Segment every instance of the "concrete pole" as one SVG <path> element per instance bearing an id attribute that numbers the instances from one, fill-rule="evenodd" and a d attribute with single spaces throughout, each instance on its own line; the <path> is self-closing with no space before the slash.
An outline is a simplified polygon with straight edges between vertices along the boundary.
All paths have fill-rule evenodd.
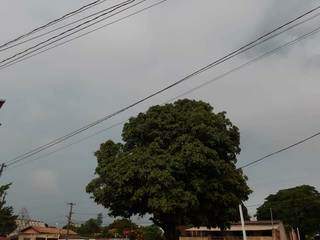
<path id="1" fill-rule="evenodd" d="M 242 228 L 243 238 L 243 240 L 247 240 L 247 238 L 245 228 L 245 224 L 243 214 L 242 206 L 240 203 L 239 208 L 240 216 Z"/>

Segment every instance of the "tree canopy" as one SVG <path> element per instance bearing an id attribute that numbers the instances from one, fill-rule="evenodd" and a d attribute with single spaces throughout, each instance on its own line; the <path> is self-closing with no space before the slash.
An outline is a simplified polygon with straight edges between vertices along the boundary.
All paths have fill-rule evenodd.
<path id="1" fill-rule="evenodd" d="M 122 232 L 127 229 L 134 229 L 138 227 L 137 225 L 130 220 L 128 219 L 122 218 L 124 219 L 118 219 L 114 220 L 114 222 L 109 225 L 108 228 L 111 229 L 117 229 L 121 231 Z"/>
<path id="2" fill-rule="evenodd" d="M 144 240 L 163 240 L 163 233 L 159 227 L 155 225 L 151 225 L 142 228 L 143 236 Z"/>
<path id="3" fill-rule="evenodd" d="M 214 113 L 213 108 L 209 104 L 199 101 L 184 99 L 171 104 L 153 106 L 145 113 L 141 113 L 136 117 L 132 117 L 124 126 L 122 133 L 123 143 L 116 143 L 111 140 L 106 141 L 95 154 L 98 164 L 95 172 L 97 177 L 87 185 L 87 190 L 96 202 L 109 209 L 111 216 L 121 216 L 126 218 L 137 214 L 141 216 L 151 214 L 154 223 L 164 229 L 166 239 L 176 239 L 176 226 L 191 224 L 198 226 L 202 225 L 225 228 L 233 221 L 237 219 L 239 204 L 247 199 L 251 191 L 246 183 L 247 178 L 242 171 L 236 169 L 237 156 L 240 152 L 240 135 L 239 130 L 226 116 L 225 112 Z"/>
<path id="4" fill-rule="evenodd" d="M 298 228 L 303 239 L 308 235 L 312 235 L 319 231 L 320 225 L 320 193 L 312 186 L 307 185 L 303 185 L 292 188 L 281 190 L 275 194 L 269 195 L 263 205 L 257 209 L 257 216 L 258 220 L 270 220 L 270 209 L 272 209 L 273 215 L 275 219 L 282 220 L 286 225 L 291 227 L 295 229 Z"/>
<path id="5" fill-rule="evenodd" d="M 92 218 L 88 220 L 78 228 L 75 229 L 76 232 L 83 236 L 88 237 L 93 236 L 101 232 L 103 220 L 102 214 L 98 214 L 97 216 L 98 217 L 94 219 Z"/>
<path id="6" fill-rule="evenodd" d="M 103 228 L 101 235 L 101 237 L 106 238 L 110 238 L 114 237 L 119 238 L 128 238 L 131 240 L 144 240 L 144 238 L 142 230 L 138 225 L 134 223 L 129 219 L 121 218 L 123 219 L 118 219 L 114 220 L 114 222 L 107 226 Z"/>
<path id="7" fill-rule="evenodd" d="M 16 227 L 16 225 L 15 221 L 17 217 L 15 216 L 13 212 L 13 208 L 11 207 L 6 206 L 6 202 L 5 197 L 6 197 L 6 193 L 10 186 L 10 184 L 5 185 L 1 186 L 0 187 L 0 236 L 4 236 L 14 231 Z"/>

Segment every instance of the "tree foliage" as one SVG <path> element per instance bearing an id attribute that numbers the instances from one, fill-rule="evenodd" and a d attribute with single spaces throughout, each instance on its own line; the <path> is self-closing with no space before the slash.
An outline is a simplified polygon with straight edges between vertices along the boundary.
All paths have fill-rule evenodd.
<path id="1" fill-rule="evenodd" d="M 89 237 L 94 236 L 100 233 L 102 229 L 102 225 L 103 221 L 102 214 L 98 214 L 97 218 L 95 219 L 92 218 L 88 220 L 78 228 L 77 227 L 76 232 L 80 234 L 82 236 Z"/>
<path id="2" fill-rule="evenodd" d="M 90 182 L 87 187 L 87 192 L 91 194 L 95 201 L 109 209 L 112 216 L 121 216 L 126 218 L 137 214 L 142 215 L 151 214 L 153 222 L 165 230 L 166 239 L 176 239 L 176 226 L 186 224 L 227 227 L 231 221 L 236 220 L 238 213 L 238 205 L 243 201 L 247 200 L 250 190 L 246 183 L 246 179 L 241 170 L 237 170 L 235 165 L 240 149 L 239 145 L 240 137 L 239 131 L 226 116 L 225 112 L 215 113 L 209 104 L 199 101 L 195 101 L 184 99 L 171 104 L 151 107 L 148 111 L 130 119 L 124 126 L 122 134 L 123 143 L 116 143 L 110 140 L 103 143 L 95 154 L 98 164 L 96 171 L 97 177 Z"/>
<path id="3" fill-rule="evenodd" d="M 155 225 L 151 225 L 142 228 L 143 236 L 144 240 L 163 240 L 163 233 L 159 227 Z"/>
<path id="4" fill-rule="evenodd" d="M 0 186 L 0 236 L 4 236 L 10 233 L 15 230 L 16 226 L 16 225 L 15 221 L 17 217 L 15 216 L 13 212 L 13 208 L 11 207 L 6 206 L 6 202 L 5 197 L 6 197 L 6 193 L 10 186 L 10 184 L 6 185 Z"/>
<path id="5" fill-rule="evenodd" d="M 114 222 L 109 225 L 108 228 L 111 229 L 118 229 L 122 231 L 122 232 L 127 229 L 134 229 L 138 227 L 137 225 L 130 220 L 125 218 L 121 218 L 123 219 L 118 219 L 114 220 Z"/>
<path id="6" fill-rule="evenodd" d="M 292 188 L 281 190 L 277 193 L 273 195 L 269 195 L 263 205 L 257 209 L 257 216 L 258 220 L 270 220 L 270 209 L 271 207 L 275 219 L 281 220 L 287 225 L 295 229 L 299 228 L 302 237 L 306 237 L 307 235 L 311 235 L 319 231 L 320 223 L 320 193 L 312 186 L 307 185 L 303 185 Z"/>

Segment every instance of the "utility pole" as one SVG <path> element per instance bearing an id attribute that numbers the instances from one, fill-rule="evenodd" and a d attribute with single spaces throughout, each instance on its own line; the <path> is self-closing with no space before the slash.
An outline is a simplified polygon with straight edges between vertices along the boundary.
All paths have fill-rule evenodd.
<path id="1" fill-rule="evenodd" d="M 242 228 L 243 238 L 243 240 L 247 240 L 247 238 L 245 228 L 244 218 L 243 215 L 242 204 L 240 204 L 239 207 L 240 216 Z"/>
<path id="2" fill-rule="evenodd" d="M 72 222 L 73 206 L 76 204 L 74 203 L 68 203 L 66 204 L 70 206 L 69 214 L 67 218 L 68 220 L 67 229 L 66 240 L 69 240 L 69 235 L 71 223 Z"/>

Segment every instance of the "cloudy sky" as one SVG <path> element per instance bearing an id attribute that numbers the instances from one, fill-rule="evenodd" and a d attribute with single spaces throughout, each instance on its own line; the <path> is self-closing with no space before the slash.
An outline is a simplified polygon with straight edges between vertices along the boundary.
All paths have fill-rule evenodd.
<path id="1" fill-rule="evenodd" d="M 0 144 L 1 161 L 5 161 L 108 114 L 177 80 L 233 50 L 262 34 L 316 6 L 318 1 L 312 0 L 240 0 L 168 0 L 167 2 L 148 11 L 111 26 L 7 69 L 0 71 L 0 97 L 8 101 L 1 111 Z M 251 161 L 312 134 L 320 129 L 319 120 L 320 84 L 318 79 L 320 62 L 319 35 L 311 37 L 194 92 L 185 97 L 200 99 L 213 105 L 216 111 L 227 111 L 229 118 L 240 128 L 242 153 L 239 157 L 239 165 Z M 81 222 L 99 212 L 108 213 L 104 209 L 95 205 L 83 189 L 92 178 L 96 164 L 93 153 L 105 139 L 120 140 L 121 127 L 117 127 L 50 156 L 26 163 L 7 170 L 0 182 L 13 182 L 7 201 L 18 211 L 25 206 L 33 218 L 45 220 L 51 224 L 65 224 L 66 202 L 76 202 L 74 222 Z M 303 184 L 310 184 L 320 188 L 319 161 L 320 150 L 318 146 L 320 139 L 315 139 L 299 147 L 271 158 L 263 164 L 246 170 L 253 193 L 246 205 L 260 204 L 267 195 L 281 189 Z M 0 11 L 0 35 L 3 42 L 91 1 L 37 0 L 21 1 L 17 0 L 2 0 Z M 162 103 L 255 57 L 319 26 L 320 18 L 312 21 L 288 32 L 239 57 L 128 111 L 67 142 L 71 143 L 147 109 L 151 105 Z M 110 0 L 96 10 L 120 1 Z M 148 0 L 143 6 L 151 5 L 157 0 Z M 146 219 L 135 219 L 141 223 L 146 223 Z M 7 53 L 0 53 L 4 58 Z"/>

